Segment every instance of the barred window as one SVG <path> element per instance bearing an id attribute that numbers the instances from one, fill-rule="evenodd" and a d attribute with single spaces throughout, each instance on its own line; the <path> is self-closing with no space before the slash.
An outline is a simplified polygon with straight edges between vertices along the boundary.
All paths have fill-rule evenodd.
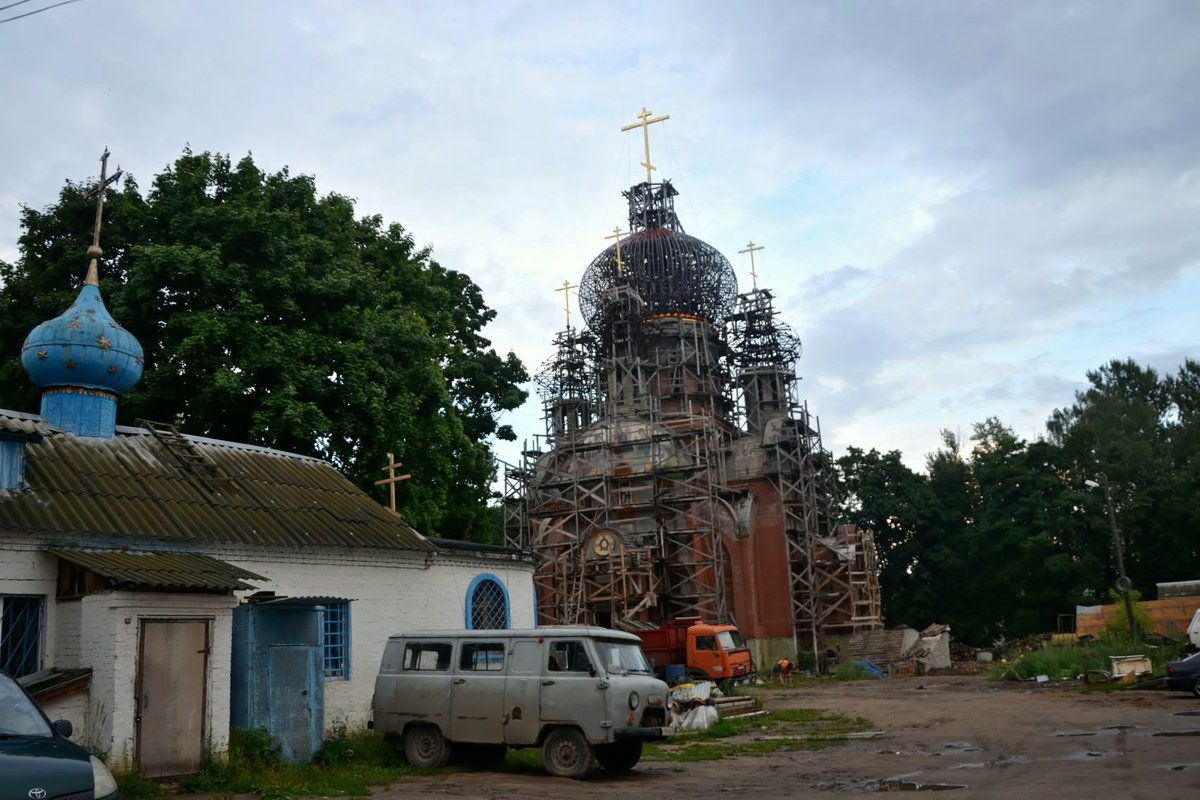
<path id="1" fill-rule="evenodd" d="M 324 675 L 325 679 L 342 680 L 349 679 L 350 658 L 349 641 L 350 634 L 349 611 L 349 602 L 344 601 L 325 604 L 323 639 L 324 651 Z"/>
<path id="2" fill-rule="evenodd" d="M 41 643 L 43 620 L 43 598 L 39 596 L 0 595 L 0 668 L 16 679 L 37 671 L 41 664 Z"/>
<path id="3" fill-rule="evenodd" d="M 494 575 L 480 575 L 472 582 L 467 593 L 467 629 L 505 629 L 510 627 L 510 613 L 507 592 L 501 582 Z"/>

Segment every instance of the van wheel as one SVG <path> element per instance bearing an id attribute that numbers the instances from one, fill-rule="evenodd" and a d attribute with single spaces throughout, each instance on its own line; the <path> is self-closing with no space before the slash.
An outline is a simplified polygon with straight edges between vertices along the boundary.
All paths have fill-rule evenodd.
<path id="1" fill-rule="evenodd" d="M 582 778 L 590 769 L 592 758 L 592 750 L 582 733 L 575 728 L 557 728 L 548 733 L 543 746 L 543 760 L 546 771 L 552 776 L 576 779 Z"/>
<path id="2" fill-rule="evenodd" d="M 639 740 L 626 740 L 596 747 L 596 758 L 602 768 L 609 772 L 619 774 L 628 772 L 639 762 L 643 749 L 643 742 Z"/>
<path id="3" fill-rule="evenodd" d="M 1200 698 L 1200 677 L 1198 677 L 1193 685 L 1192 690 L 1193 695 Z"/>
<path id="4" fill-rule="evenodd" d="M 429 724 L 418 724 L 409 728 L 404 737 L 404 751 L 406 759 L 411 766 L 422 768 L 434 768 L 444 766 L 448 761 L 450 754 L 450 745 L 437 726 Z"/>

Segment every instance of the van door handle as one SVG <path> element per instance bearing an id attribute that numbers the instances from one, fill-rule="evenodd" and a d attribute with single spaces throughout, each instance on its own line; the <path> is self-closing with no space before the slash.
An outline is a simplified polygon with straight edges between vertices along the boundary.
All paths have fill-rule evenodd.
<path id="1" fill-rule="evenodd" d="M 547 686 L 554 685 L 556 681 L 548 679 L 546 680 L 542 680 L 541 683 L 543 686 Z"/>
<path id="2" fill-rule="evenodd" d="M 452 682 L 457 685 L 464 684 L 466 683 L 466 679 L 461 677 L 459 678 L 455 678 Z"/>

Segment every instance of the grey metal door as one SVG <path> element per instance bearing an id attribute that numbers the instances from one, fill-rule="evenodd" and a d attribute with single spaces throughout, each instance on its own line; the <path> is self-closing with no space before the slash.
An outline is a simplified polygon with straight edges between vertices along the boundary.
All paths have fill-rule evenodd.
<path id="1" fill-rule="evenodd" d="M 323 726 L 323 719 L 318 719 L 318 696 L 320 689 L 314 663 L 314 648 L 306 645 L 273 645 L 268 647 L 267 682 L 269 718 L 268 729 L 280 748 L 280 754 L 285 762 L 296 763 L 310 760 L 321 740 L 319 730 L 314 731 L 315 726 Z"/>
<path id="2" fill-rule="evenodd" d="M 505 680 L 504 731 L 504 742 L 508 744 L 530 744 L 536 741 L 539 729 L 540 692 L 543 652 L 543 644 L 535 639 L 520 639 L 513 642 L 509 663 L 508 675 Z"/>
<path id="3" fill-rule="evenodd" d="M 464 639 L 460 645 L 458 658 L 452 678 L 451 703 L 450 738 L 455 741 L 468 742 L 499 743 L 504 741 L 503 720 L 506 672 L 507 642 L 492 640 L 471 641 Z"/>
<path id="4" fill-rule="evenodd" d="M 143 620 L 141 624 L 136 703 L 137 764 L 143 776 L 153 778 L 194 773 L 200 768 L 205 731 L 206 682 L 208 647 L 208 622 L 204 620 Z"/>

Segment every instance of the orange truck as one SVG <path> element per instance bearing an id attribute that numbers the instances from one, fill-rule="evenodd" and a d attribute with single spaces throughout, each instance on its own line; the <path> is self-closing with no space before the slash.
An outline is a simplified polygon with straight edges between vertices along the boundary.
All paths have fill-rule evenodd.
<path id="1" fill-rule="evenodd" d="M 669 667 L 674 667 L 690 678 L 720 681 L 739 680 L 750 677 L 753 671 L 752 656 L 736 626 L 720 624 L 708 624 L 701 622 L 699 617 L 680 617 L 657 629 L 635 632 L 642 640 L 644 653 L 660 676 L 671 677 Z"/>

